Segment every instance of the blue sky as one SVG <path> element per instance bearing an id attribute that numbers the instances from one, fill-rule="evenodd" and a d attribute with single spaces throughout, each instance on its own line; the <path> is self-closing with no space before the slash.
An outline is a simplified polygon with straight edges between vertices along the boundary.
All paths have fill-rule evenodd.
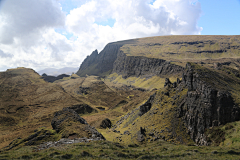
<path id="1" fill-rule="evenodd" d="M 198 0 L 199 3 L 200 1 L 202 11 L 201 16 L 198 21 L 198 26 L 203 27 L 203 29 L 201 32 L 202 35 L 240 35 L 240 0 Z M 72 9 L 79 7 L 82 3 L 76 0 L 60 0 L 61 3 L 63 8 L 63 11 L 69 14 Z M 112 27 L 116 20 L 112 19 L 107 20 L 109 21 L 99 22 L 99 24 L 104 25 L 108 25 Z M 149 4 L 153 4 L 154 0 L 153 1 Z"/>
<path id="2" fill-rule="evenodd" d="M 203 27 L 203 29 L 201 33 L 203 35 L 239 35 L 240 33 L 240 1 L 238 0 L 198 0 L 201 4 L 202 11 L 202 15 L 199 20 L 198 25 L 202 27 Z"/>
<path id="3" fill-rule="evenodd" d="M 96 49 L 100 52 L 107 43 L 117 41 L 145 37 L 169 35 L 240 35 L 240 0 L 141 0 L 46 0 L 0 0 L 0 70 L 4 70 L 21 66 L 32 68 L 36 70 L 47 68 L 78 67 L 85 58 L 89 54 Z"/>

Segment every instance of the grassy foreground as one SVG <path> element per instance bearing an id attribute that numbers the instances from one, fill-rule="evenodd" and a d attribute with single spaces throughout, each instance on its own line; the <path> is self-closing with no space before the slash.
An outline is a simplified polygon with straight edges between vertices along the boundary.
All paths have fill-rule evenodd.
<path id="1" fill-rule="evenodd" d="M 239 147 L 217 147 L 195 146 L 177 145 L 160 140 L 159 141 L 141 145 L 134 145 L 124 146 L 118 143 L 111 142 L 107 141 L 102 141 L 86 143 L 80 143 L 65 145 L 60 146 L 48 149 L 35 152 L 36 147 L 23 147 L 13 151 L 6 152 L 0 153 L 0 159 L 37 159 L 41 160 L 46 159 L 217 159 L 239 159 L 240 149 Z"/>

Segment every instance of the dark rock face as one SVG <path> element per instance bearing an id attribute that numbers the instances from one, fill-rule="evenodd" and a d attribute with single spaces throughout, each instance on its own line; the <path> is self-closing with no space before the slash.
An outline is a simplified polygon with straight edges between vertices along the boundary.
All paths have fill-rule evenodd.
<path id="1" fill-rule="evenodd" d="M 145 75 L 166 75 L 171 74 L 178 73 L 183 71 L 183 68 L 180 66 L 175 65 L 168 62 L 164 60 L 160 59 L 151 58 L 136 56 L 127 56 L 125 53 L 119 52 L 113 66 L 113 72 L 115 72 L 122 75 L 126 78 L 131 76 L 135 76 L 137 77 Z"/>
<path id="2" fill-rule="evenodd" d="M 87 56 L 85 60 L 83 62 L 80 68 L 80 70 L 83 70 L 88 68 L 89 66 L 90 68 L 90 65 L 94 64 L 94 62 L 95 64 L 98 59 L 98 51 L 96 50 L 92 52 L 90 56 Z"/>
<path id="3" fill-rule="evenodd" d="M 107 118 L 103 120 L 102 121 L 100 125 L 101 128 L 111 128 L 112 124 L 110 120 Z"/>
<path id="4" fill-rule="evenodd" d="M 164 87 L 169 86 L 172 84 L 170 80 L 168 79 L 170 78 L 166 78 L 165 81 Z"/>
<path id="5" fill-rule="evenodd" d="M 78 92 L 77 90 L 77 94 L 84 95 L 84 94 L 87 95 L 89 93 L 90 87 L 84 87 L 80 86 Z"/>
<path id="6" fill-rule="evenodd" d="M 97 131 L 94 127 L 89 126 L 85 119 L 81 118 L 74 110 L 67 108 L 65 108 L 61 111 L 56 112 L 53 119 L 52 120 L 51 124 L 54 130 L 58 131 L 57 132 L 62 134 L 62 138 L 67 138 L 73 135 L 77 136 L 79 138 L 84 138 L 84 137 L 96 139 L 101 140 L 105 140 L 105 139 L 102 134 Z"/>
<path id="7" fill-rule="evenodd" d="M 89 56 L 84 60 L 80 67 L 80 68 L 76 74 L 80 76 L 86 76 L 86 74 L 90 75 L 94 75 L 101 76 L 102 73 L 110 71 L 111 72 L 113 68 L 113 64 L 117 57 L 118 52 L 120 47 L 124 46 L 123 45 L 122 43 L 108 43 L 105 48 L 98 54 L 96 49 L 90 56 Z M 90 70 L 88 69 L 91 68 Z"/>
<path id="8" fill-rule="evenodd" d="M 69 75 L 63 74 L 60 75 L 56 77 L 54 76 L 49 76 L 45 74 L 43 74 L 42 76 L 42 80 L 43 79 L 48 82 L 52 82 L 51 83 L 57 80 L 62 79 L 65 77 L 71 77 Z"/>
<path id="9" fill-rule="evenodd" d="M 235 107 L 233 99 L 231 95 L 228 91 L 223 91 L 219 89 L 215 88 L 201 79 L 200 75 L 192 69 L 191 65 L 187 64 L 187 69 L 183 74 L 183 81 L 188 89 L 187 97 L 185 99 L 179 106 L 179 117 L 183 117 L 186 126 L 192 139 L 198 144 L 203 145 L 209 145 L 204 134 L 205 130 L 210 127 L 217 126 L 230 122 L 234 121 L 239 120 L 239 108 Z"/>
<path id="10" fill-rule="evenodd" d="M 86 104 L 76 104 L 78 105 L 74 105 L 70 107 L 66 107 L 69 109 L 70 109 L 74 110 L 77 114 L 82 114 L 96 112 L 98 111 L 96 110 L 90 106 Z"/>
<path id="11" fill-rule="evenodd" d="M 97 50 L 93 51 L 91 55 L 86 58 L 81 65 L 80 68 L 76 74 L 80 76 L 93 75 L 101 76 L 105 74 L 103 73 L 108 73 L 115 72 L 124 76 L 125 77 L 133 76 L 152 75 L 164 75 L 182 72 L 183 68 L 180 66 L 175 65 L 168 62 L 166 60 L 151 58 L 136 56 L 125 56 L 127 55 L 120 50 L 120 49 L 124 44 L 128 44 L 129 42 L 133 44 L 134 40 L 133 41 L 129 40 L 129 41 L 120 42 L 116 42 L 107 44 L 105 48 L 98 54 Z"/>
<path id="12" fill-rule="evenodd" d="M 58 132 L 62 129 L 61 127 L 61 123 L 70 119 L 72 121 L 79 122 L 83 124 L 87 124 L 86 120 L 80 117 L 74 110 L 66 108 L 65 108 L 61 111 L 56 112 L 53 119 L 52 120 L 51 124 L 54 130 L 56 130 Z"/>
<path id="13" fill-rule="evenodd" d="M 152 95 L 151 95 L 147 101 L 148 102 L 146 102 L 142 105 L 139 107 L 139 112 L 140 110 L 139 115 L 140 116 L 141 116 L 147 112 L 151 109 L 152 103 L 156 95 L 156 93 Z"/>
<path id="14" fill-rule="evenodd" d="M 146 133 L 145 135 L 146 130 L 144 128 L 140 127 L 140 129 L 137 133 L 137 141 L 142 142 L 145 140 Z"/>

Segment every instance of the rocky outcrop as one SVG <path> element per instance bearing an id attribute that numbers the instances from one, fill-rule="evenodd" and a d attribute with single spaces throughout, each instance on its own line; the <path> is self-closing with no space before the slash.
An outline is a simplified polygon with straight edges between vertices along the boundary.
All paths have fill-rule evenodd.
<path id="1" fill-rule="evenodd" d="M 107 44 L 105 48 L 98 54 L 97 50 L 93 51 L 91 55 L 86 58 L 81 65 L 77 75 L 81 76 L 92 75 L 103 76 L 115 72 L 124 76 L 124 77 L 135 76 L 137 77 L 145 75 L 165 75 L 177 73 L 182 72 L 183 68 L 180 66 L 175 65 L 162 59 L 142 57 L 143 56 L 128 56 L 120 50 L 122 46 L 129 43 L 134 44 L 134 40 L 130 40 L 128 41 L 116 42 Z"/>
<path id="2" fill-rule="evenodd" d="M 150 110 L 152 106 L 152 103 L 156 95 L 156 93 L 152 95 L 149 97 L 149 98 L 144 104 L 139 107 L 139 116 L 141 116 Z"/>
<path id="3" fill-rule="evenodd" d="M 102 121 L 100 125 L 101 128 L 111 128 L 112 124 L 110 120 L 107 118 L 103 120 Z"/>
<path id="4" fill-rule="evenodd" d="M 95 75 L 100 76 L 104 74 L 106 72 L 111 72 L 113 68 L 113 64 L 117 57 L 120 47 L 122 47 L 124 43 L 118 42 L 114 42 L 116 43 L 111 43 L 107 44 L 103 50 L 98 54 L 97 50 L 96 50 L 89 56 L 84 60 L 80 67 L 80 68 L 76 74 L 83 77 L 83 76 L 90 75 Z"/>
<path id="5" fill-rule="evenodd" d="M 74 106 L 68 107 L 66 108 L 74 110 L 77 114 L 83 114 L 95 112 L 95 113 L 99 112 L 97 110 L 86 104 L 82 103 L 83 104 L 72 105 Z"/>
<path id="6" fill-rule="evenodd" d="M 212 85 L 209 81 L 208 83 L 206 78 L 204 79 L 202 75 L 194 69 L 189 62 L 186 66 L 186 70 L 183 74 L 182 78 L 184 83 L 188 89 L 187 95 L 186 97 L 179 106 L 179 117 L 183 117 L 186 126 L 191 137 L 197 144 L 202 145 L 208 145 L 209 143 L 207 140 L 205 133 L 204 135 L 206 129 L 210 127 L 222 125 L 234 121 L 239 120 L 239 115 L 240 111 L 239 107 L 236 107 L 230 92 L 221 89 L 217 87 Z M 210 75 L 206 75 L 205 77 L 209 77 L 210 79 Z M 208 72 L 203 74 L 209 74 Z"/>
<path id="7" fill-rule="evenodd" d="M 53 129 L 57 131 L 58 132 L 60 132 L 63 128 L 62 123 L 63 125 L 64 121 L 69 121 L 78 122 L 82 124 L 87 124 L 86 120 L 82 118 L 73 110 L 68 108 L 65 108 L 61 111 L 56 112 L 53 119 L 52 120 L 51 124 Z"/>
<path id="8" fill-rule="evenodd" d="M 137 132 L 136 137 L 137 141 L 139 142 L 143 142 L 145 139 L 146 133 L 145 135 L 146 130 L 144 128 L 140 127 L 140 130 Z"/>
<path id="9" fill-rule="evenodd" d="M 105 139 L 102 134 L 97 131 L 94 127 L 89 126 L 85 119 L 81 118 L 74 110 L 67 108 L 65 108 L 61 111 L 56 112 L 52 121 L 51 124 L 54 130 L 55 130 L 62 135 L 62 138 L 70 138 L 68 137 L 82 138 L 86 137 L 87 138 L 94 138 L 101 139 L 105 140 Z"/>
<path id="10" fill-rule="evenodd" d="M 63 74 L 60 75 L 56 77 L 54 76 L 48 76 L 47 74 L 43 74 L 42 76 L 42 80 L 43 79 L 47 82 L 51 82 L 51 83 L 57 80 L 62 79 L 65 77 L 71 77 L 69 75 Z"/>
<path id="11" fill-rule="evenodd" d="M 145 75 L 151 76 L 155 75 L 159 76 L 162 75 L 166 75 L 180 73 L 183 71 L 183 68 L 180 66 L 175 65 L 162 59 L 150 58 L 139 56 L 128 56 L 124 53 L 120 51 L 118 54 L 116 61 L 114 63 L 112 72 L 115 72 L 121 75 L 125 78 L 132 76 L 136 76 L 137 77 Z"/>

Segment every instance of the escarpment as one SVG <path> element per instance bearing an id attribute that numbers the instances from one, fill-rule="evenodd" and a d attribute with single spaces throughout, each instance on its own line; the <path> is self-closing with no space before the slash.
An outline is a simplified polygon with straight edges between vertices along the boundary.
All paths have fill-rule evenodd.
<path id="1" fill-rule="evenodd" d="M 179 109 L 179 117 L 182 117 L 186 126 L 191 137 L 197 144 L 202 145 L 210 145 L 205 134 L 206 129 L 212 127 L 226 124 L 226 123 L 235 121 L 240 119 L 240 109 L 235 103 L 231 94 L 227 89 L 217 87 L 217 80 L 218 82 L 217 76 L 213 77 L 208 73 L 201 69 L 196 69 L 193 64 L 192 66 L 189 62 L 186 66 L 186 70 L 183 74 L 183 82 L 186 86 L 188 90 L 186 97 L 179 106 L 178 111 Z"/>
<path id="2" fill-rule="evenodd" d="M 138 77 L 143 76 L 153 76 L 168 75 L 173 74 L 180 73 L 183 71 L 183 67 L 173 64 L 170 63 L 170 62 L 163 59 L 143 57 L 144 56 L 127 56 L 127 54 L 120 50 L 120 49 L 123 44 L 119 44 L 111 43 L 105 47 L 103 51 L 98 54 L 97 50 L 93 51 L 91 55 L 86 58 L 81 65 L 79 71 L 76 73 L 80 76 L 92 75 L 103 76 L 112 73 L 116 73 L 126 78 L 132 76 Z"/>
<path id="3" fill-rule="evenodd" d="M 81 65 L 80 68 L 76 74 L 80 76 L 93 75 L 101 76 L 112 71 L 113 67 L 113 64 L 117 57 L 117 54 L 121 46 L 122 48 L 123 44 L 122 42 L 114 42 L 116 43 L 111 43 L 107 44 L 103 50 L 98 54 L 98 52 L 97 50 L 93 51 L 91 55 L 86 58 Z"/>
<path id="4" fill-rule="evenodd" d="M 115 72 L 122 75 L 126 78 L 131 76 L 135 76 L 137 77 L 146 75 L 151 76 L 156 75 L 158 76 L 163 75 L 167 75 L 171 74 L 180 73 L 183 71 L 183 67 L 173 64 L 162 59 L 150 58 L 139 56 L 128 56 L 124 53 L 120 51 L 117 56 L 117 58 L 113 66 L 113 72 Z"/>
<path id="5" fill-rule="evenodd" d="M 232 93 L 239 93 L 239 88 L 233 88 L 232 84 L 240 83 L 240 79 L 228 76 L 224 71 L 206 68 L 193 63 L 187 63 L 186 68 L 182 75 L 182 80 L 177 79 L 177 82 L 172 82 L 167 78 L 166 78 L 164 87 L 151 96 L 149 98 L 145 103 L 134 109 L 119 120 L 113 127 L 113 131 L 123 130 L 123 131 L 127 130 L 132 137 L 125 135 L 122 139 L 134 140 L 137 135 L 136 131 L 141 127 L 146 129 L 146 139 L 162 139 L 166 141 L 185 143 L 185 144 L 194 142 L 199 145 L 209 145 L 213 142 L 208 136 L 206 131 L 211 128 L 226 124 L 227 123 L 237 121 L 240 119 L 240 109 L 236 100 L 236 96 Z"/>

